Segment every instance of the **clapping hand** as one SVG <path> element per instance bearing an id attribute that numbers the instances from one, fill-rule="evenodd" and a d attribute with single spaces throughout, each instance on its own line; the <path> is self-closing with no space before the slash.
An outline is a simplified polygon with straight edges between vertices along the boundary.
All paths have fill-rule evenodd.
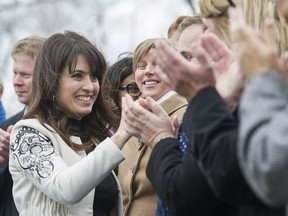
<path id="1" fill-rule="evenodd" d="M 152 98 L 148 97 L 145 99 L 142 98 L 137 101 L 132 100 L 131 96 L 127 95 L 124 97 L 122 97 L 122 105 L 123 115 L 122 117 L 126 124 L 126 130 L 128 133 L 141 139 L 144 143 L 152 148 L 163 138 L 170 137 L 175 137 L 178 130 L 179 124 L 177 119 L 173 118 L 173 122 L 163 108 L 155 102 Z"/>
<path id="2" fill-rule="evenodd" d="M 237 8 L 232 8 L 229 10 L 230 24 L 230 28 L 231 36 L 233 41 L 236 46 L 235 50 L 237 59 L 241 69 L 245 74 L 248 79 L 254 75 L 260 72 L 275 70 L 279 72 L 283 71 L 279 62 L 278 50 L 276 37 L 274 31 L 274 27 L 272 22 L 268 20 L 265 24 L 262 32 L 259 32 L 253 29 L 246 23 L 244 15 L 241 9 Z"/>
<path id="3" fill-rule="evenodd" d="M 230 111 L 233 111 L 239 103 L 242 92 L 244 88 L 244 84 L 245 80 L 244 75 L 240 69 L 238 64 L 234 57 L 234 55 L 231 50 L 227 47 L 225 43 L 218 38 L 215 34 L 209 33 L 201 36 L 201 45 L 207 53 L 212 62 L 211 64 L 213 69 L 213 72 L 215 77 L 216 83 L 215 87 L 221 96 L 225 101 L 229 107 Z"/>
<path id="4" fill-rule="evenodd" d="M 191 48 L 197 61 L 192 64 L 184 58 L 178 52 L 171 48 L 168 44 L 163 41 L 159 41 L 155 44 L 155 48 L 150 50 L 150 54 L 151 53 L 160 69 L 159 73 L 158 73 L 162 80 L 170 87 L 186 98 L 189 101 L 202 89 L 209 86 L 214 86 L 215 82 L 213 72 L 210 63 L 209 58 L 203 48 L 198 44 L 192 44 Z"/>
<path id="5" fill-rule="evenodd" d="M 10 135 L 13 128 L 13 125 L 10 125 L 7 130 L 7 131 L 0 129 L 0 167 L 5 167 L 7 165 L 9 156 L 9 151 L 10 139 Z"/>

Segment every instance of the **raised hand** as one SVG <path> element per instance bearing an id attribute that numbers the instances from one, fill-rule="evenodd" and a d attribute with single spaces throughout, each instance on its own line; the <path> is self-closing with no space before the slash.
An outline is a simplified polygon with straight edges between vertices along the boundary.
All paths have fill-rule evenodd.
<path id="1" fill-rule="evenodd" d="M 178 124 L 172 124 L 170 118 L 163 108 L 155 102 L 152 98 L 148 97 L 145 99 L 140 99 L 137 101 L 132 100 L 131 96 L 127 95 L 124 97 L 122 97 L 122 106 L 123 114 L 122 118 L 123 118 L 126 124 L 126 130 L 128 133 L 141 139 L 144 143 L 152 148 L 159 142 L 159 140 L 165 137 L 174 137 L 175 130 L 173 126 Z"/>
<path id="2" fill-rule="evenodd" d="M 237 59 L 239 63 L 241 69 L 245 74 L 247 78 L 249 78 L 257 73 L 271 70 L 282 71 L 279 64 L 278 49 L 276 39 L 273 28 L 273 23 L 269 21 L 265 23 L 264 28 L 262 32 L 258 32 L 254 30 L 246 23 L 244 15 L 241 9 L 237 8 L 231 8 L 229 11 L 231 36 L 233 41 L 236 45 L 237 49 L 235 49 Z"/>
<path id="3" fill-rule="evenodd" d="M 210 63 L 209 59 L 206 53 L 199 44 L 190 45 L 197 60 L 197 62 L 190 63 L 184 58 L 178 52 L 174 50 L 168 45 L 164 41 L 160 41 L 156 43 L 155 48 L 150 50 L 150 52 L 154 57 L 156 62 L 160 69 L 159 75 L 164 82 L 170 87 L 186 98 L 189 101 L 202 89 L 208 86 L 214 85 L 215 83 L 213 72 Z"/>
<path id="4" fill-rule="evenodd" d="M 201 45 L 209 56 L 212 62 L 212 66 L 216 82 L 216 88 L 220 95 L 225 100 L 229 107 L 232 112 L 235 109 L 239 102 L 244 86 L 245 80 L 244 75 L 240 69 L 238 63 L 237 63 L 231 50 L 227 47 L 225 43 L 218 38 L 215 34 L 209 33 L 201 36 Z"/>
<path id="5" fill-rule="evenodd" d="M 10 125 L 7 130 L 7 131 L 0 129 L 0 167 L 5 167 L 7 165 L 9 156 L 9 151 L 10 139 L 10 135 L 13 128 L 13 125 Z"/>

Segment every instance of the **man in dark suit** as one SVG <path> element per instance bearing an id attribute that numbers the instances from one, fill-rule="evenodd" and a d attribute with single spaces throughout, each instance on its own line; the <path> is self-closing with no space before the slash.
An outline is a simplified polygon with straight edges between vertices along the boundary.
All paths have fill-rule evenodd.
<path id="1" fill-rule="evenodd" d="M 13 61 L 13 74 L 14 72 L 13 83 L 14 87 L 18 101 L 26 106 L 22 111 L 11 117 L 2 123 L 0 131 L 0 216 L 14 216 L 19 215 L 14 203 L 12 192 L 12 188 L 13 184 L 12 178 L 8 168 L 9 150 L 10 133 L 12 130 L 14 124 L 22 118 L 29 103 L 32 93 L 32 80 L 34 65 L 38 54 L 45 40 L 45 38 L 37 36 L 31 36 L 18 41 L 14 46 L 11 53 Z"/>

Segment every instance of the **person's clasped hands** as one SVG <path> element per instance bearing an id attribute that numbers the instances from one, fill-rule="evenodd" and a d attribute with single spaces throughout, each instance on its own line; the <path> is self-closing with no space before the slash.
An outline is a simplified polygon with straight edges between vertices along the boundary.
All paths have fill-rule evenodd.
<path id="1" fill-rule="evenodd" d="M 179 124 L 178 120 L 176 116 L 171 119 L 162 107 L 154 101 L 150 96 L 145 99 L 141 98 L 134 102 L 130 95 L 126 94 L 125 97 L 122 97 L 122 118 L 125 122 L 126 132 L 141 139 L 143 143 L 153 148 L 161 139 L 169 137 L 176 137 L 178 132 Z"/>

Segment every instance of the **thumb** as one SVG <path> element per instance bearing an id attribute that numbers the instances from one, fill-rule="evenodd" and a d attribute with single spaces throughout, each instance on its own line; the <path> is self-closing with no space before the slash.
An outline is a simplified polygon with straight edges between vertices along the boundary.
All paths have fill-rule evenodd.
<path id="1" fill-rule="evenodd" d="M 15 125 L 11 125 L 7 128 L 7 132 L 10 133 L 11 133 L 14 126 Z"/>
<path id="2" fill-rule="evenodd" d="M 200 44 L 196 43 L 195 43 L 191 45 L 192 51 L 193 51 L 196 58 L 200 63 L 201 64 L 206 66 L 211 67 L 211 58 L 207 53 L 207 52 Z"/>
<path id="3" fill-rule="evenodd" d="M 180 126 L 180 125 L 177 115 L 173 115 L 175 116 L 172 116 L 171 121 L 173 128 L 173 133 L 174 137 L 177 137 L 178 135 L 179 130 Z"/>
<path id="4" fill-rule="evenodd" d="M 234 43 L 239 41 L 241 38 L 242 37 L 247 35 L 243 34 L 245 35 L 241 35 L 243 27 L 247 26 L 244 14 L 241 8 L 230 8 L 228 12 L 229 16 L 229 28 L 231 36 L 231 38 Z M 239 33 L 240 30 L 240 35 Z"/>

